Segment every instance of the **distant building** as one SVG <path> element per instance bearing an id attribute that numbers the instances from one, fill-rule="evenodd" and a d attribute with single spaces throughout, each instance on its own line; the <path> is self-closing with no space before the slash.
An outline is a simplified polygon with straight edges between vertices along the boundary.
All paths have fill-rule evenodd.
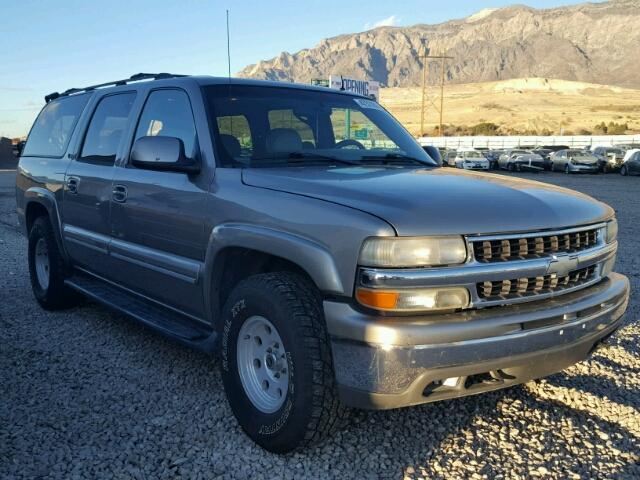
<path id="1" fill-rule="evenodd" d="M 15 168 L 17 163 L 17 159 L 14 153 L 14 147 L 11 139 L 3 137 L 0 137 L 0 169 Z"/>

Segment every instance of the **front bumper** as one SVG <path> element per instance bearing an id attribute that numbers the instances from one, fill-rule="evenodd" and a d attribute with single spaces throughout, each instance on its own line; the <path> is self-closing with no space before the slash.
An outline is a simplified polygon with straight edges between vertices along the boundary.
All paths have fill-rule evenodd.
<path id="1" fill-rule="evenodd" d="M 361 312 L 349 304 L 333 301 L 324 301 L 325 318 L 331 339 L 335 373 L 342 401 L 350 406 L 373 409 L 389 409 L 474 394 L 506 387 L 549 375 L 587 358 L 597 345 L 618 328 L 628 303 L 629 283 L 626 277 L 612 273 L 594 286 L 549 299 L 522 304 L 446 314 L 403 317 L 380 317 Z"/>
<path id="2" fill-rule="evenodd" d="M 569 169 L 572 172 L 598 172 L 599 170 L 599 165 L 596 163 L 592 165 L 578 164 L 576 164 L 568 163 Z"/>
<path id="3" fill-rule="evenodd" d="M 461 164 L 463 169 L 468 170 L 489 170 L 490 168 L 490 164 L 489 162 L 475 163 L 467 163 L 465 162 Z"/>

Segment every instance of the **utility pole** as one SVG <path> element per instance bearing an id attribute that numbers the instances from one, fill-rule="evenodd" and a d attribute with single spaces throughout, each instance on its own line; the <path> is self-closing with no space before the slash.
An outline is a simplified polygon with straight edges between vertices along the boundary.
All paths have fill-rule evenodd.
<path id="1" fill-rule="evenodd" d="M 428 70 L 427 59 L 437 59 L 441 60 L 440 96 L 440 104 L 438 109 L 434 102 L 430 101 L 435 110 L 439 111 L 439 136 L 443 136 L 443 120 L 444 98 L 444 90 L 445 74 L 446 60 L 454 58 L 450 56 L 440 55 L 427 55 L 427 49 L 425 49 L 423 55 L 423 68 L 422 91 L 421 120 L 421 127 L 420 134 L 424 135 L 425 131 L 424 128 L 427 97 L 427 80 Z"/>

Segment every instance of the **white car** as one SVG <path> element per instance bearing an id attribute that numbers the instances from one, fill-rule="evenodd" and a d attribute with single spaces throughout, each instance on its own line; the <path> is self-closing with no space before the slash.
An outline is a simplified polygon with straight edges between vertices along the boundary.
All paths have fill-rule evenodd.
<path id="1" fill-rule="evenodd" d="M 458 150 L 454 161 L 455 167 L 470 170 L 490 170 L 490 161 L 484 156 L 482 152 L 474 150 Z"/>

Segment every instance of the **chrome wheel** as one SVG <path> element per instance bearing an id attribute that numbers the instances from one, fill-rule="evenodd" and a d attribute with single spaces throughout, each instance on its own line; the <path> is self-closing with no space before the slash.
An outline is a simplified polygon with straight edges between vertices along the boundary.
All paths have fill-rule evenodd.
<path id="1" fill-rule="evenodd" d="M 274 413 L 282 406 L 286 397 L 290 379 L 286 353 L 282 340 L 277 330 L 271 322 L 262 316 L 253 316 L 246 319 L 239 332 L 237 339 L 237 359 L 238 371 L 243 388 L 251 403 L 259 410 L 264 413 Z"/>
<path id="2" fill-rule="evenodd" d="M 35 267 L 38 284 L 42 290 L 47 290 L 49 286 L 50 272 L 50 267 L 49 254 L 47 244 L 45 238 L 39 238 L 35 247 Z"/>

